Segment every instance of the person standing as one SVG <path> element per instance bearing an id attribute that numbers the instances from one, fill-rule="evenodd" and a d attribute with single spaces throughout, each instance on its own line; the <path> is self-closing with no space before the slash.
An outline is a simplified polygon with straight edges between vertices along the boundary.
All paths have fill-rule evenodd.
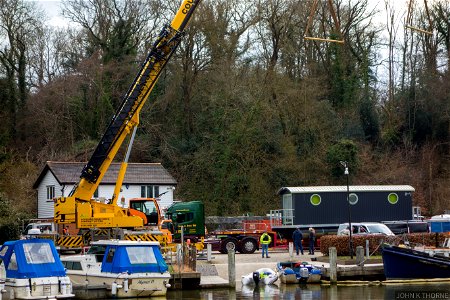
<path id="1" fill-rule="evenodd" d="M 269 258 L 268 253 L 268 249 L 269 245 L 271 242 L 271 236 L 266 232 L 268 231 L 264 231 L 260 238 L 260 242 L 262 249 L 262 258 L 264 258 L 264 254 L 266 254 L 266 258 Z"/>
<path id="2" fill-rule="evenodd" d="M 293 236 L 292 236 L 294 244 L 296 250 L 296 254 L 299 255 L 299 249 L 301 253 L 303 256 L 303 249 L 302 245 L 303 235 L 299 227 L 298 226 L 294 232 L 293 231 Z"/>
<path id="3" fill-rule="evenodd" d="M 315 231 L 311 226 L 309 229 L 309 253 L 310 255 L 314 255 L 314 250 L 315 240 L 316 236 Z"/>

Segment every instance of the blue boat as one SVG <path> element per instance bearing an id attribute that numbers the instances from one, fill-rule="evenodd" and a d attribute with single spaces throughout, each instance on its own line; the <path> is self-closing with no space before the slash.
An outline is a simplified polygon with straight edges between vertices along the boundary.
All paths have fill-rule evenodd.
<path id="1" fill-rule="evenodd" d="M 306 262 L 277 262 L 277 272 L 281 282 L 286 284 L 293 283 L 321 283 L 322 270 Z"/>
<path id="2" fill-rule="evenodd" d="M 74 292 L 77 298 L 82 299 L 117 298 L 131 298 L 144 297 L 165 296 L 170 285 L 169 283 L 171 276 L 168 270 L 168 267 L 160 251 L 160 246 L 159 242 L 141 241 L 113 240 L 93 241 L 89 250 L 86 254 L 65 256 L 61 258 L 64 265 L 67 269 L 67 273 L 72 282 Z"/>
<path id="3" fill-rule="evenodd" d="M 1 292 L 0 299 L 32 299 L 71 298 L 75 296 L 72 293 L 72 285 L 58 254 L 53 241 L 46 239 L 30 239 L 26 240 L 9 241 L 3 244 L 0 249 L 0 280 L 4 286 Z"/>
<path id="4" fill-rule="evenodd" d="M 450 278 L 450 258 L 442 254 L 434 253 L 390 245 L 385 244 L 382 249 L 382 255 L 384 267 L 384 272 L 387 279 L 420 279 L 443 278 Z"/>

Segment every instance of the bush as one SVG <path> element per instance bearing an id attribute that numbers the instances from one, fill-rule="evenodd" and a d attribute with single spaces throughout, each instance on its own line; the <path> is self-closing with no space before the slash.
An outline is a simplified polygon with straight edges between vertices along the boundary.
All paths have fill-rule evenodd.
<path id="1" fill-rule="evenodd" d="M 438 234 L 434 233 L 410 233 L 412 234 L 407 234 L 395 236 L 369 235 L 353 235 L 352 237 L 354 254 L 357 246 L 363 246 L 365 250 L 366 240 L 369 240 L 369 248 L 370 254 L 381 254 L 381 249 L 380 245 L 384 242 L 394 244 L 398 244 L 401 242 L 408 241 L 412 245 L 436 246 L 436 237 L 439 245 L 443 243 L 445 238 L 445 235 L 441 233 Z M 320 250 L 322 254 L 328 256 L 330 247 L 336 247 L 338 256 L 346 256 L 350 255 L 349 250 L 349 236 L 325 235 L 320 238 Z"/>
<path id="2" fill-rule="evenodd" d="M 20 238 L 20 227 L 18 223 L 10 223 L 6 224 L 0 225 L 0 244 L 2 244 L 7 241 L 12 240 L 16 240 Z"/>

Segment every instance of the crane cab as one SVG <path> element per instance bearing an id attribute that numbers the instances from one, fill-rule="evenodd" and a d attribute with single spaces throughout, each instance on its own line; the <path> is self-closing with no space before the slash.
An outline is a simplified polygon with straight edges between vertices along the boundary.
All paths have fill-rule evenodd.
<path id="1" fill-rule="evenodd" d="M 129 208 L 140 212 L 145 215 L 146 219 L 144 226 L 158 226 L 161 222 L 161 215 L 158 203 L 155 198 L 134 198 L 129 200 Z"/>

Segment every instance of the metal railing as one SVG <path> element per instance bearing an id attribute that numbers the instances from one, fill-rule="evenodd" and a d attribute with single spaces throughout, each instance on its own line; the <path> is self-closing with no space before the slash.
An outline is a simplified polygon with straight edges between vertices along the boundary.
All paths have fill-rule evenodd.
<path id="1" fill-rule="evenodd" d="M 294 209 L 282 209 L 278 210 L 270 210 L 270 223 L 271 227 L 278 226 L 290 226 L 294 225 L 294 214 L 293 216 Z"/>

